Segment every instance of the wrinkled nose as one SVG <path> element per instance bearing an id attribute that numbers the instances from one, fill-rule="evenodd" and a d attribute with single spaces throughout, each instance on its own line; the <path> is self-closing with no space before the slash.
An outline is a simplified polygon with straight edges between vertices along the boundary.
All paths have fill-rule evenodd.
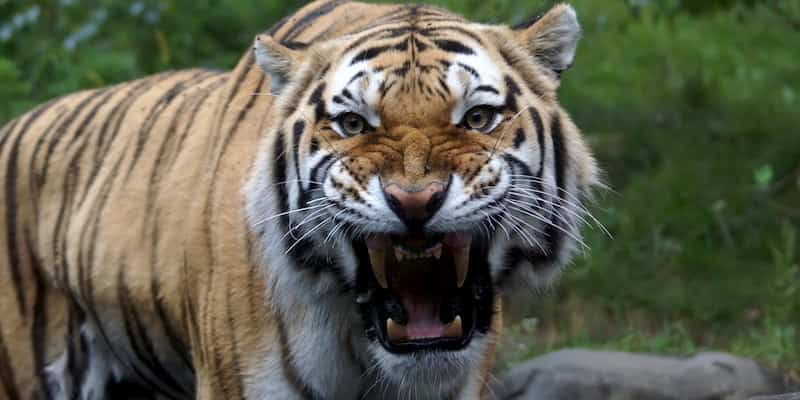
<path id="1" fill-rule="evenodd" d="M 410 229 L 421 228 L 424 223 L 434 215 L 437 210 L 441 207 L 444 201 L 446 190 L 445 186 L 440 183 L 431 183 L 424 189 L 417 191 L 408 191 L 396 184 L 390 184 L 384 188 L 384 192 L 389 205 L 398 217 L 406 223 Z"/>

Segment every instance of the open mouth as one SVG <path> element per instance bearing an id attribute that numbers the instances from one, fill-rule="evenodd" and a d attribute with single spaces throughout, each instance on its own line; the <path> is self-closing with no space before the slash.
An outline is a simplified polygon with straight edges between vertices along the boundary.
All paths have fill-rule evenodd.
<path id="1" fill-rule="evenodd" d="M 424 350 L 459 350 L 468 345 L 476 332 L 487 333 L 492 317 L 493 294 L 484 242 L 465 232 L 453 232 L 444 234 L 419 234 L 403 236 L 376 234 L 355 243 L 359 256 L 357 298 L 370 337 L 378 339 L 384 348 L 393 353 L 406 353 Z"/>

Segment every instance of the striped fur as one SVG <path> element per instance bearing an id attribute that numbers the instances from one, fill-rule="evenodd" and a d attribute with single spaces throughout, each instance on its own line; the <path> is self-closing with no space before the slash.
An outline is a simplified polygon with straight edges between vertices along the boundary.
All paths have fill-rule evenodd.
<path id="1" fill-rule="evenodd" d="M 45 103 L 0 129 L 0 163 L 3 167 L 0 228 L 0 399 L 56 398 L 102 399 L 137 393 L 146 398 L 198 399 L 477 398 L 485 395 L 501 320 L 499 294 L 516 295 L 514 281 L 545 286 L 570 257 L 580 238 L 581 198 L 595 181 L 596 166 L 576 127 L 555 100 L 559 75 L 570 64 L 578 30 L 571 7 L 558 6 L 533 23 L 515 29 L 475 24 L 440 9 L 423 6 L 372 5 L 334 0 L 314 2 L 276 24 L 230 72 L 191 70 L 164 73 L 115 86 L 77 93 Z M 378 177 L 414 185 L 448 176 L 455 177 L 443 210 L 430 223 L 433 228 L 487 231 L 493 311 L 486 327 L 466 349 L 452 354 L 392 355 L 381 349 L 366 331 L 354 300 L 358 275 L 351 237 L 370 232 L 393 232 L 397 223 L 374 192 Z M 499 126 L 488 132 L 472 132 L 457 124 L 468 108 L 488 100 L 501 111 Z M 374 129 L 364 135 L 345 137 L 331 120 L 336 112 L 359 111 Z M 519 206 L 533 202 L 536 210 Z"/>

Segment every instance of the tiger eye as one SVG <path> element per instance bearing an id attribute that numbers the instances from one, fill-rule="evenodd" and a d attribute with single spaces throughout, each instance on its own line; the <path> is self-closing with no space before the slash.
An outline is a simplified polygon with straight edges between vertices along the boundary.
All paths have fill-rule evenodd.
<path id="1" fill-rule="evenodd" d="M 349 136 L 357 135 L 363 133 L 366 129 L 367 124 L 363 117 L 357 114 L 353 113 L 346 113 L 339 118 L 339 123 L 343 132 L 344 133 Z"/>
<path id="2" fill-rule="evenodd" d="M 478 106 L 469 110 L 465 116 L 464 123 L 469 129 L 480 131 L 486 130 L 493 121 L 496 114 L 496 111 L 484 106 Z"/>

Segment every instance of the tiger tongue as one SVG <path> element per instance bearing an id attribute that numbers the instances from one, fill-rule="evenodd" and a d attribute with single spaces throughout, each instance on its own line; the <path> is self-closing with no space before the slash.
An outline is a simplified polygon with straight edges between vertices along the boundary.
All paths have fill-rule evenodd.
<path id="1" fill-rule="evenodd" d="M 416 295 L 412 293 L 402 293 L 400 297 L 407 316 L 407 322 L 404 327 L 406 335 L 406 339 L 410 340 L 441 337 L 444 336 L 446 326 L 439 320 L 439 305 L 441 302 L 441 296 L 430 296 Z"/>
<path id="2" fill-rule="evenodd" d="M 460 338 L 463 334 L 461 317 L 457 316 L 448 323 L 441 322 L 438 311 L 438 302 L 442 300 L 440 296 L 421 296 L 410 293 L 404 293 L 401 297 L 401 301 L 406 311 L 407 321 L 405 325 L 401 325 L 389 318 L 387 322 L 387 333 L 390 340 L 395 341 L 409 341 L 425 339 L 446 338 Z"/>

